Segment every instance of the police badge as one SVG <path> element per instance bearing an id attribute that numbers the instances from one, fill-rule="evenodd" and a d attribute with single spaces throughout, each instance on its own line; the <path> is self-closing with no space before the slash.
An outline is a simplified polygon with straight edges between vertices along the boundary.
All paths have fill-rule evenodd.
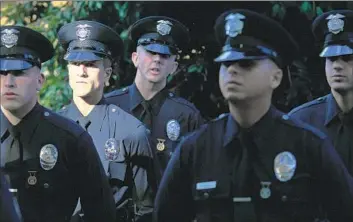
<path id="1" fill-rule="evenodd" d="M 169 120 L 166 126 L 167 135 L 170 140 L 175 141 L 179 138 L 180 134 L 180 125 L 177 120 L 173 119 L 171 120 Z"/>
<path id="2" fill-rule="evenodd" d="M 116 160 L 119 154 L 120 150 L 118 142 L 115 138 L 109 138 L 105 143 L 105 156 L 106 160 L 112 161 Z"/>
<path id="3" fill-rule="evenodd" d="M 295 172 L 296 168 L 297 165 L 295 156 L 291 153 L 286 151 L 287 152 L 282 152 L 277 155 L 274 161 L 274 171 L 277 178 L 279 180 L 282 182 L 285 182 L 290 180 L 293 176 Z"/>
<path id="4" fill-rule="evenodd" d="M 91 31 L 89 30 L 90 26 L 91 28 L 92 26 L 85 24 L 83 25 L 81 24 L 76 26 L 77 28 L 76 35 L 80 41 L 86 40 L 90 35 Z"/>
<path id="5" fill-rule="evenodd" d="M 335 14 L 337 15 L 331 15 L 326 18 L 326 19 L 330 21 L 328 21 L 327 26 L 329 31 L 334 34 L 338 34 L 340 32 L 344 30 L 344 20 L 341 19 L 345 17 L 346 16 L 339 14 Z"/>
<path id="6" fill-rule="evenodd" d="M 6 48 L 10 48 L 16 45 L 18 40 L 18 35 L 19 31 L 14 29 L 3 29 L 5 30 L 1 31 L 1 42 Z"/>
<path id="7" fill-rule="evenodd" d="M 45 170 L 49 170 L 53 169 L 57 161 L 58 157 L 58 151 L 56 147 L 52 144 L 47 144 L 43 146 L 40 151 L 40 163 L 41 167 Z"/>
<path id="8" fill-rule="evenodd" d="M 244 26 L 244 22 L 240 19 L 245 19 L 245 16 L 239 13 L 233 14 L 234 13 L 230 14 L 224 19 L 226 20 L 225 29 L 226 35 L 228 35 L 230 37 L 235 37 L 243 32 L 242 31 L 242 30 Z"/>
<path id="9" fill-rule="evenodd" d="M 160 20 L 156 23 L 158 23 L 156 27 L 157 31 L 160 35 L 166 35 L 170 34 L 172 23 L 168 21 L 164 20 Z"/>
<path id="10" fill-rule="evenodd" d="M 163 151 L 165 148 L 165 143 L 164 145 L 165 140 L 163 139 L 158 139 L 157 137 L 158 142 L 156 147 L 158 151 Z"/>

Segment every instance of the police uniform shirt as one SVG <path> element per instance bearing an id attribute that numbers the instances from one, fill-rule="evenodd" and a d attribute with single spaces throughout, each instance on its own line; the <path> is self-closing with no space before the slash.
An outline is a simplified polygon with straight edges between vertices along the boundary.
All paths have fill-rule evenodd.
<path id="1" fill-rule="evenodd" d="M 180 141 L 182 137 L 196 129 L 204 122 L 199 112 L 193 104 L 182 98 L 176 96 L 171 92 L 169 92 L 166 88 L 156 94 L 150 101 L 145 101 L 135 84 L 133 84 L 128 87 L 109 93 L 105 95 L 107 103 L 115 104 L 145 123 L 151 131 L 150 142 L 152 150 L 157 158 L 155 158 L 159 167 L 160 176 L 162 175 L 164 170 L 167 165 L 168 161 L 176 146 Z M 149 111 L 150 116 L 147 115 Z"/>
<path id="2" fill-rule="evenodd" d="M 353 175 L 353 142 L 352 138 L 353 132 L 353 109 L 347 113 L 343 114 L 340 110 L 332 94 L 328 94 L 315 100 L 302 105 L 292 110 L 292 111 L 288 114 L 294 118 L 297 118 L 321 130 L 331 138 L 336 149 L 337 150 L 351 175 Z"/>
<path id="3" fill-rule="evenodd" d="M 3 222 L 20 222 L 20 218 L 19 216 L 20 214 L 15 210 L 19 209 L 19 208 L 13 197 L 10 192 L 9 189 L 6 179 L 3 173 L 1 171 L 0 173 L 0 221 Z"/>
<path id="4" fill-rule="evenodd" d="M 118 192 L 114 193 L 114 197 L 117 205 L 121 204 L 126 198 L 127 194 L 123 194 L 128 191 L 122 186 L 132 186 L 135 193 L 135 202 L 139 208 L 138 214 L 144 214 L 152 211 L 154 198 L 153 189 L 149 184 L 153 173 L 152 162 L 152 156 L 148 141 L 148 137 L 147 130 L 141 122 L 115 105 L 110 105 L 106 104 L 103 98 L 92 110 L 87 116 L 83 116 L 75 104 L 76 103 L 72 103 L 60 111 L 60 114 L 73 120 L 78 123 L 91 135 L 103 165 L 112 184 L 118 185 Z M 115 148 L 109 150 L 109 145 L 107 141 L 113 139 L 117 142 Z M 132 172 L 127 168 L 127 164 L 132 166 Z M 127 181 L 128 176 L 133 177 L 132 181 Z M 119 181 L 119 183 L 114 183 L 114 181 Z"/>
<path id="5" fill-rule="evenodd" d="M 233 192 L 235 187 L 242 181 L 232 179 L 243 172 L 238 171 L 241 148 L 238 142 L 239 127 L 231 115 L 227 115 L 205 125 L 182 141 L 170 161 L 160 185 L 155 204 L 155 222 L 166 221 L 173 222 L 190 221 L 195 217 L 198 222 L 214 221 L 231 222 L 255 221 L 270 222 L 289 222 L 293 221 L 311 222 L 318 218 L 322 213 L 321 209 L 328 213 L 330 221 L 352 221 L 353 192 L 353 182 L 342 162 L 325 135 L 312 127 L 290 118 L 273 107 L 250 129 L 253 134 L 253 141 L 255 145 L 252 155 L 253 174 L 246 175 L 254 180 L 245 184 L 250 190 L 250 196 L 234 196 Z M 248 203 L 253 206 L 255 219 L 250 221 L 245 218 L 246 211 L 233 212 Z"/>
<path id="6" fill-rule="evenodd" d="M 111 194 L 111 189 L 91 138 L 84 130 L 75 123 L 54 113 L 38 104 L 15 126 L 8 124 L 1 124 L 1 159 L 5 174 L 10 178 L 9 184 L 12 189 L 17 189 L 18 201 L 24 221 L 49 222 L 69 221 L 79 198 L 86 213 L 86 221 L 115 221 L 115 213 L 114 200 Z M 1 111 L 2 119 L 6 118 Z"/>

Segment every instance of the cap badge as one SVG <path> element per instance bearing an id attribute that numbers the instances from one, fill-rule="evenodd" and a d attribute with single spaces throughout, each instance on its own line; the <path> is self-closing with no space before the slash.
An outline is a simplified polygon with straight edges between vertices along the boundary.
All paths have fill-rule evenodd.
<path id="1" fill-rule="evenodd" d="M 244 21 L 240 20 L 243 19 L 245 19 L 245 16 L 239 13 L 233 14 L 234 13 L 230 14 L 224 19 L 226 20 L 225 29 L 226 35 L 228 35 L 230 37 L 235 37 L 243 32 L 242 31 L 242 30 L 244 26 Z"/>
<path id="2" fill-rule="evenodd" d="M 18 40 L 18 35 L 19 31 L 14 29 L 3 29 L 5 30 L 1 31 L 1 42 L 5 47 L 10 48 L 16 45 Z"/>
<path id="3" fill-rule="evenodd" d="M 173 24 L 171 22 L 164 20 L 160 20 L 156 23 L 158 23 L 156 27 L 157 28 L 157 32 L 161 35 L 166 35 L 170 34 L 171 29 Z"/>
<path id="4" fill-rule="evenodd" d="M 344 30 L 344 20 L 341 19 L 345 17 L 346 16 L 339 14 L 334 14 L 336 15 L 331 15 L 326 18 L 326 19 L 330 21 L 328 21 L 327 26 L 329 31 L 334 34 L 338 34 L 340 32 Z"/>
<path id="5" fill-rule="evenodd" d="M 87 39 L 90 35 L 91 33 L 92 32 L 88 29 L 92 27 L 92 26 L 85 24 L 81 24 L 76 26 L 77 28 L 76 34 L 78 38 L 78 39 L 82 41 Z"/>

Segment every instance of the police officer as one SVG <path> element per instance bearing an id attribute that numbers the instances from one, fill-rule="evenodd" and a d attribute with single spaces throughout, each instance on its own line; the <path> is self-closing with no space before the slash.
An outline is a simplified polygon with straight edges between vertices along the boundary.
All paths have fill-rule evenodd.
<path id="1" fill-rule="evenodd" d="M 327 81 L 331 89 L 331 93 L 325 96 L 304 104 L 292 110 L 288 115 L 298 118 L 307 123 L 318 128 L 328 135 L 332 139 L 337 150 L 351 175 L 353 175 L 353 142 L 352 138 L 353 132 L 353 11 L 349 10 L 333 10 L 325 13 L 315 19 L 312 26 L 313 32 L 319 43 L 323 43 L 323 49 L 319 57 L 325 58 L 326 62 L 325 68 Z"/>
<path id="2" fill-rule="evenodd" d="M 5 222 L 20 222 L 20 215 L 17 200 L 15 200 L 9 190 L 9 188 L 7 182 L 3 173 L 0 168 L 0 221 Z"/>
<path id="3" fill-rule="evenodd" d="M 229 105 L 230 113 L 204 126 L 187 137 L 180 143 L 168 165 L 160 185 L 155 202 L 155 222 L 191 221 L 195 217 L 198 222 L 220 221 L 225 222 L 284 222 L 311 222 L 329 213 L 331 221 L 351 221 L 353 205 L 353 182 L 342 162 L 325 135 L 314 129 L 290 118 L 271 105 L 272 92 L 281 84 L 282 79 L 286 81 L 282 71 L 298 54 L 297 45 L 289 34 L 281 25 L 269 18 L 251 11 L 238 9 L 225 12 L 216 19 L 215 32 L 217 40 L 224 45 L 220 56 L 214 60 L 220 64 L 219 81 L 221 91 Z"/>
<path id="4" fill-rule="evenodd" d="M 0 67 L 1 87 L 1 139 L 0 166 L 4 168 L 4 172 L 9 178 L 9 185 L 12 190 L 17 190 L 16 195 L 24 221 L 49 222 L 69 221 L 79 198 L 85 211 L 88 221 L 94 222 L 99 221 L 108 221 L 113 222 L 115 218 L 114 200 L 111 194 L 112 192 L 92 140 L 88 133 L 75 123 L 41 106 L 37 101 L 37 94 L 43 83 L 44 77 L 40 72 L 41 64 L 52 58 L 54 50 L 49 40 L 39 33 L 28 28 L 20 26 L 0 26 L 1 39 Z"/>
<path id="5" fill-rule="evenodd" d="M 152 213 L 154 196 L 148 181 L 153 173 L 152 154 L 149 145 L 148 132 L 142 122 L 115 105 L 106 103 L 103 94 L 103 90 L 111 75 L 115 62 L 123 50 L 123 44 L 119 35 L 110 28 L 100 23 L 92 21 L 77 21 L 64 25 L 58 32 L 59 41 L 66 51 L 64 59 L 68 61 L 69 84 L 73 91 L 72 103 L 63 109 L 60 113 L 80 124 L 92 137 L 105 170 L 109 177 L 115 191 L 114 196 L 119 216 L 118 221 L 130 221 L 134 215 L 124 215 L 127 208 L 136 209 L 136 219 Z M 129 202 L 130 197 L 134 199 L 135 208 Z"/>
<path id="6" fill-rule="evenodd" d="M 132 114 L 146 124 L 151 131 L 151 145 L 155 158 L 154 160 L 157 173 L 157 181 L 159 181 L 174 149 L 181 137 L 199 127 L 203 121 L 200 113 L 194 105 L 182 98 L 176 96 L 166 88 L 167 80 L 168 75 L 174 73 L 177 68 L 178 64 L 176 60 L 179 50 L 185 47 L 189 40 L 189 36 L 188 29 L 182 24 L 174 19 L 162 16 L 154 16 L 141 19 L 136 22 L 130 27 L 129 34 L 131 40 L 137 43 L 136 51 L 132 53 L 131 59 L 137 69 L 135 79 L 133 84 L 127 87 L 106 94 L 107 102 L 116 104 L 126 111 Z"/>

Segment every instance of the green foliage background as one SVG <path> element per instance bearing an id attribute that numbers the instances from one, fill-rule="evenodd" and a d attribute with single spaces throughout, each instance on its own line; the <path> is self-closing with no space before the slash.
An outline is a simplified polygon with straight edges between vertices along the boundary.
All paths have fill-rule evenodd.
<path id="1" fill-rule="evenodd" d="M 180 2 L 152 2 L 118 1 L 114 2 L 108 1 L 55 1 L 51 2 L 33 1 L 21 1 L 1 3 L 1 25 L 25 25 L 44 34 L 53 44 L 56 52 L 55 57 L 44 65 L 42 70 L 46 77 L 46 81 L 39 95 L 39 100 L 42 105 L 55 110 L 70 102 L 72 92 L 67 83 L 67 73 L 66 64 L 62 58 L 64 53 L 58 42 L 57 31 L 63 25 L 72 21 L 85 19 L 98 21 L 110 26 L 116 30 L 124 41 L 124 57 L 119 68 L 112 77 L 110 86 L 105 89 L 105 92 L 130 84 L 133 79 L 135 71 L 130 59 L 131 51 L 131 44 L 127 38 L 127 30 L 130 25 L 140 18 L 143 13 L 150 15 L 163 15 L 170 16 L 166 7 L 170 7 L 174 14 L 178 13 L 180 17 L 187 16 L 188 7 L 184 7 L 180 10 L 173 9 L 173 5 L 187 4 Z M 186 51 L 181 53 L 180 61 L 181 65 L 176 75 L 169 77 L 169 88 L 194 103 L 206 117 L 212 118 L 228 110 L 219 92 L 217 80 L 214 73 L 217 69 L 211 60 L 216 56 L 211 49 L 214 42 L 213 33 L 208 33 L 202 40 L 198 41 Z M 310 55 L 304 55 L 303 60 L 299 62 L 293 73 L 294 78 L 292 87 L 277 102 L 282 105 L 283 109 L 288 109 L 324 94 L 327 90 L 327 86 L 321 70 L 317 73 L 307 74 L 311 67 L 316 67 L 312 70 L 318 71 L 317 67 L 323 67 L 322 63 L 310 59 Z M 274 1 L 266 3 L 269 9 L 263 9 L 263 13 L 272 17 L 283 24 L 287 29 L 292 27 L 293 22 L 286 26 L 288 11 L 295 9 L 305 16 L 305 23 L 309 25 L 314 18 L 326 11 L 338 8 L 353 8 L 352 2 L 316 2 L 306 1 L 300 2 Z M 242 4 L 251 9 L 260 2 L 216 2 L 220 12 Z M 189 2 L 191 6 L 197 4 L 202 8 L 203 2 Z M 192 15 L 183 19 L 188 19 L 192 22 Z M 307 33 L 298 33 L 298 35 L 307 35 Z M 315 51 L 313 55 L 318 55 Z M 194 38 L 200 37 L 190 36 Z"/>

